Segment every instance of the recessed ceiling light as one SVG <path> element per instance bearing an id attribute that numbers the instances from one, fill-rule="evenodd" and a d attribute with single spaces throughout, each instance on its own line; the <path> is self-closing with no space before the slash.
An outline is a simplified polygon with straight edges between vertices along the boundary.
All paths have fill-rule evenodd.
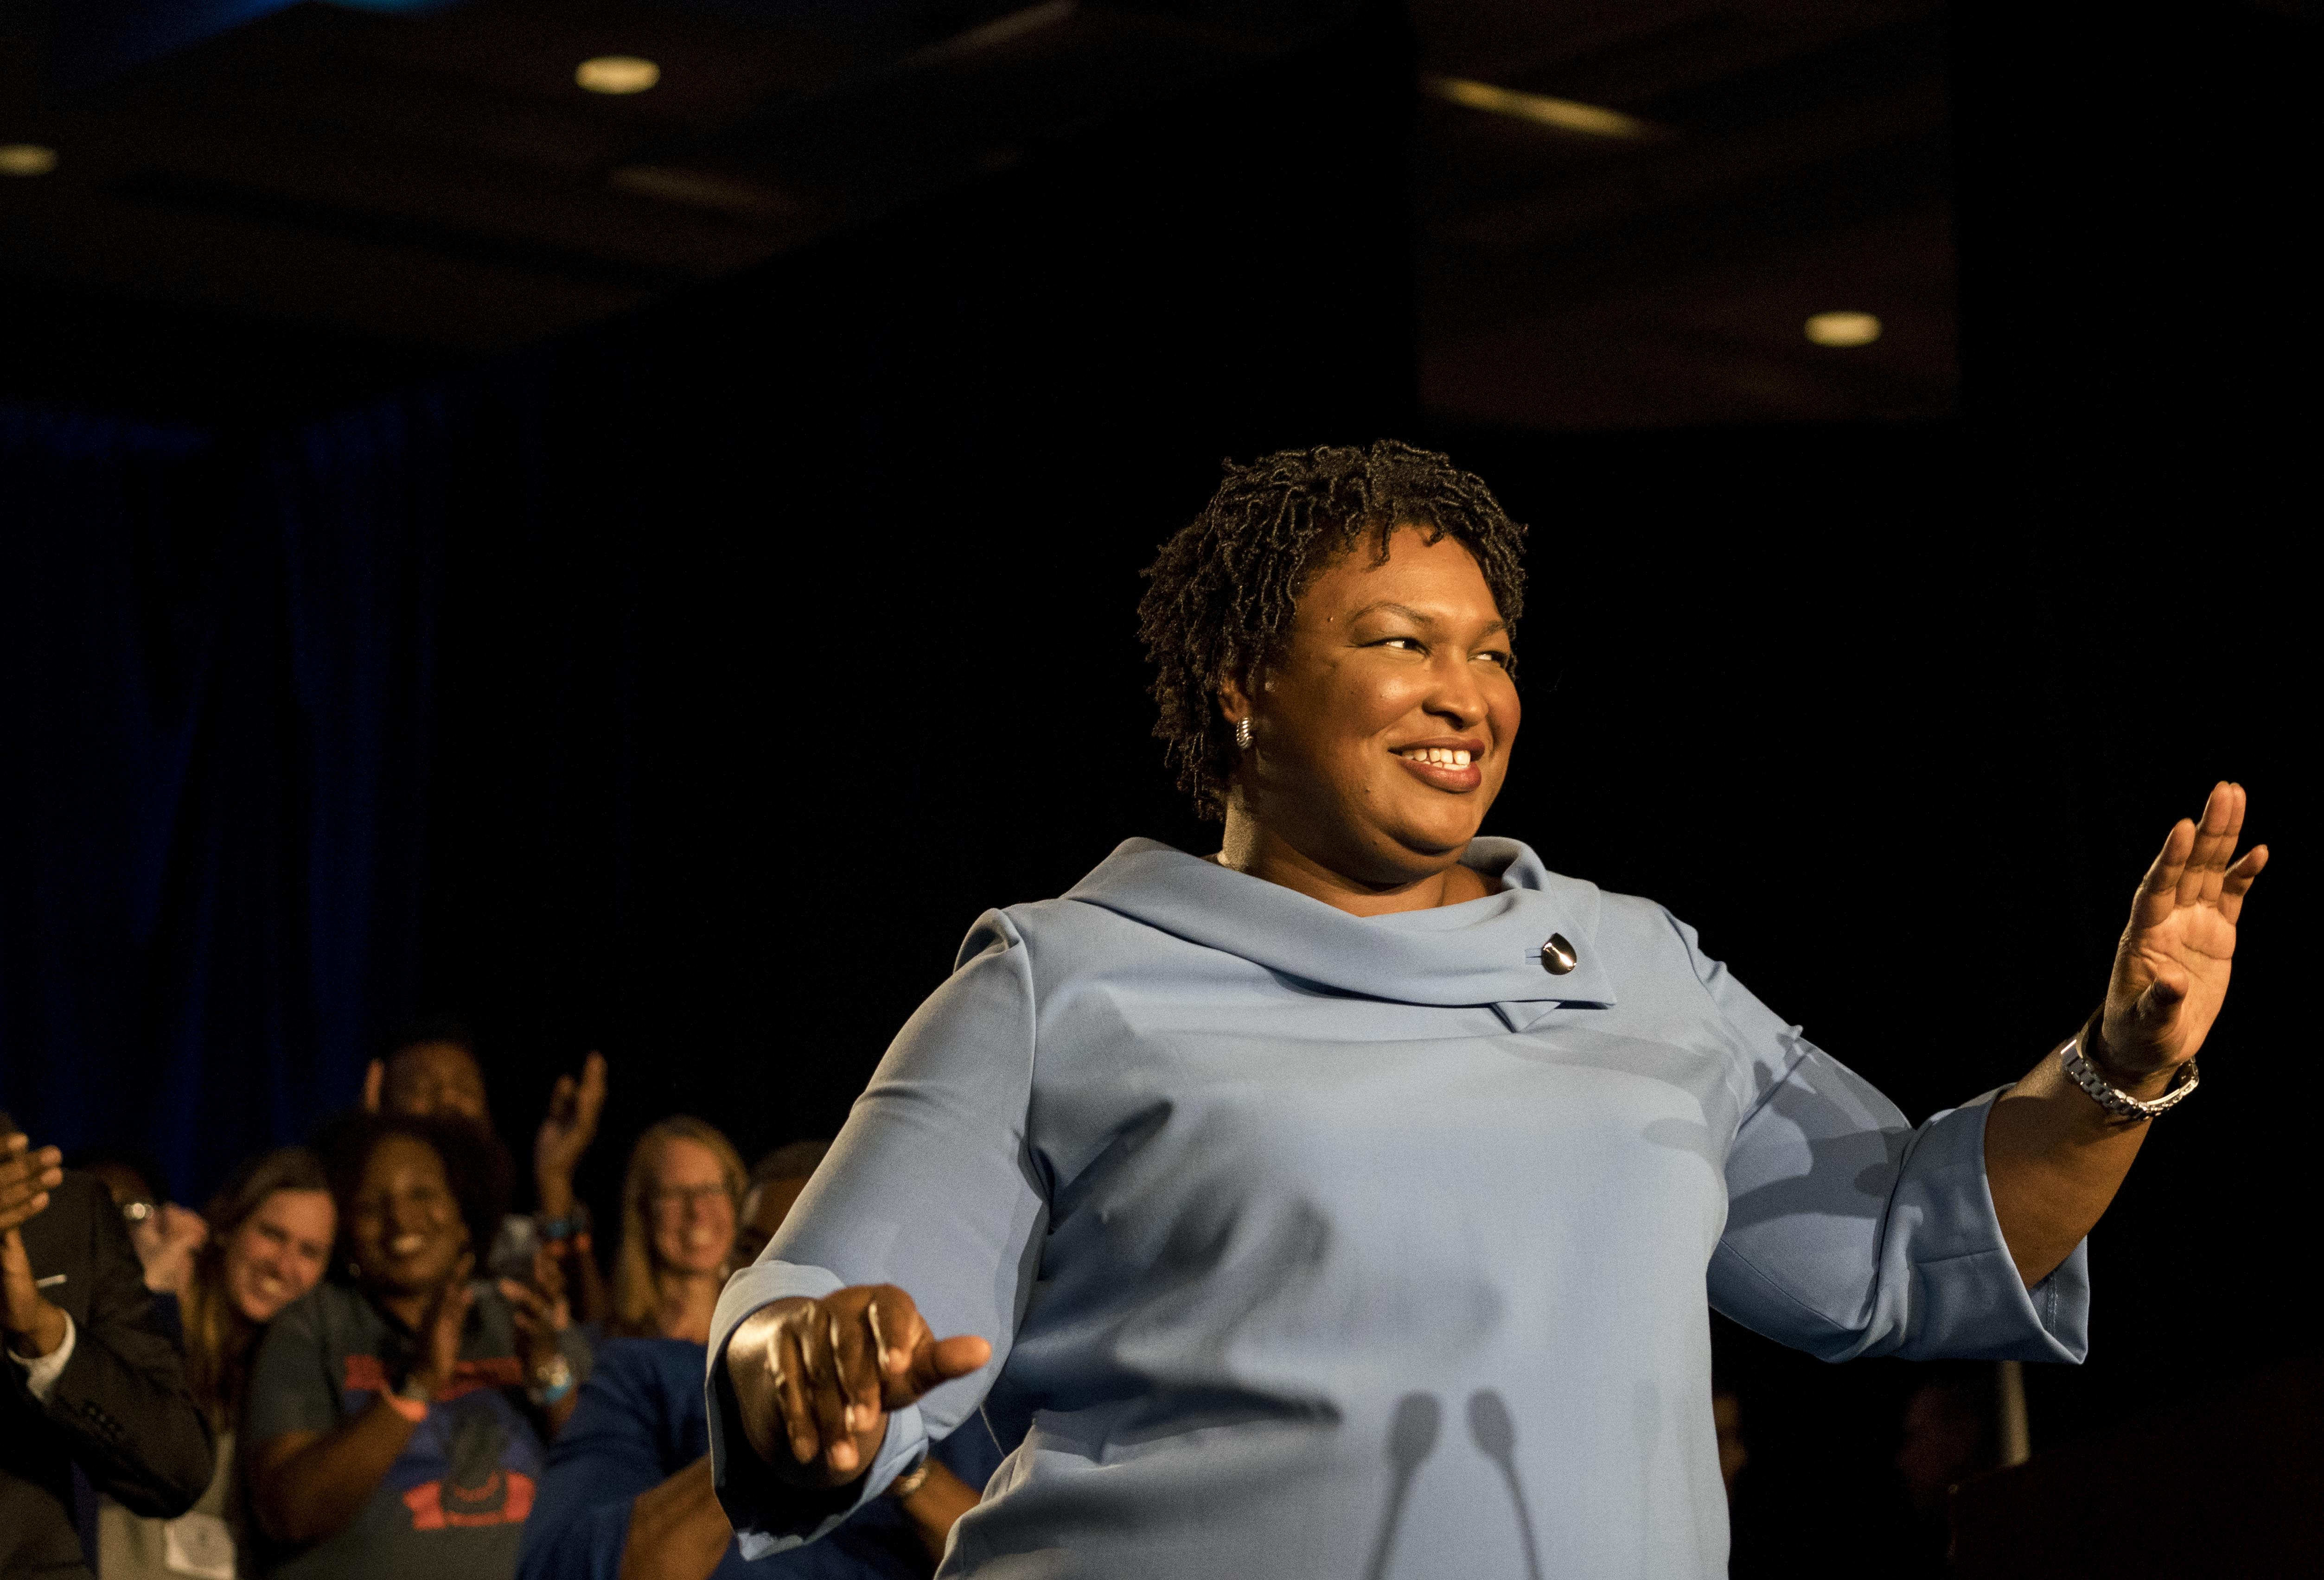
<path id="1" fill-rule="evenodd" d="M 1852 347 L 1871 344 L 1879 338 L 1883 331 L 1881 320 L 1872 313 L 1852 310 L 1820 312 L 1807 318 L 1804 328 L 1807 338 L 1816 344 L 1837 347 Z"/>
<path id="2" fill-rule="evenodd" d="M 638 57 L 613 55 L 586 59 L 576 69 L 576 81 L 580 87 L 593 92 L 610 95 L 629 95 L 643 92 L 657 85 L 661 72 L 656 62 Z"/>
<path id="3" fill-rule="evenodd" d="M 29 143 L 0 143 L 0 175 L 22 177 L 37 177 L 53 171 L 60 161 L 56 151 L 49 146 Z"/>
<path id="4" fill-rule="evenodd" d="M 780 216 L 794 212 L 798 207 L 785 197 L 759 185 L 713 173 L 665 165 L 634 164 L 613 169 L 607 179 L 615 188 L 644 196 L 694 207 L 754 216 Z"/>
<path id="5" fill-rule="evenodd" d="M 1560 131 L 1608 139 L 1641 139 L 1663 134 L 1663 129 L 1646 121 L 1601 106 L 1516 90 L 1472 79 L 1432 75 L 1423 79 L 1423 87 L 1434 96 L 1465 107 L 1527 121 Z"/>

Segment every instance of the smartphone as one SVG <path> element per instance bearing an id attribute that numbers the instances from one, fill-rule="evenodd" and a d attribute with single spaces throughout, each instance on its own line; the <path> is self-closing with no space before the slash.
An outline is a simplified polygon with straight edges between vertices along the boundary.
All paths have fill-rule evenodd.
<path id="1" fill-rule="evenodd" d="M 533 1275 L 534 1257 L 542 1245 L 533 1217 L 512 1215 L 503 1218 L 486 1260 L 486 1272 L 492 1278 L 530 1282 Z"/>

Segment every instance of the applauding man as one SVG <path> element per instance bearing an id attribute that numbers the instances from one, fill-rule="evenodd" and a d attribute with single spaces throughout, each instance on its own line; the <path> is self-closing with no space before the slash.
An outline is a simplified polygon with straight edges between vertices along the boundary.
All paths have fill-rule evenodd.
<path id="1" fill-rule="evenodd" d="M 192 1506 L 212 1479 L 212 1445 L 208 1428 L 186 1387 L 178 1354 L 159 1323 L 135 1254 L 116 1211 L 92 1178 L 61 1171 L 56 1148 L 33 1148 L 7 1116 L 0 1113 L 0 1345 L 7 1354 L 0 1367 L 0 1575 L 87 1578 L 90 1570 L 74 1520 L 70 1470 L 77 1464 L 93 1485 L 139 1514 L 172 1518 Z"/>

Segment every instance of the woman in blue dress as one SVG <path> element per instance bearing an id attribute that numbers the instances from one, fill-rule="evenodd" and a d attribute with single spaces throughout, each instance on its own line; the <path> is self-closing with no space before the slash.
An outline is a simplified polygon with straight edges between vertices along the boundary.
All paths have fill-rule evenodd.
<path id="1" fill-rule="evenodd" d="M 1552 872 L 1527 845 L 1477 833 L 1508 771 L 1520 714 L 1510 636 L 1522 607 L 1521 536 L 1481 482 L 1432 454 L 1385 445 L 1285 453 L 1233 469 L 1203 515 L 1163 548 L 1141 611 L 1166 741 L 1197 803 L 1225 823 L 1215 856 L 1131 840 L 1063 897 L 986 914 L 968 934 L 954 973 L 901 1031 L 782 1234 L 724 1290 L 712 1327 L 709 1403 L 717 1487 L 749 1553 L 775 1550 L 829 1530 L 980 1409 L 1012 1455 L 953 1534 L 945 1576 L 1723 1575 L 1727 1529 L 1711 1409 L 1707 1307 L 1829 1360 L 1878 1354 L 2080 1360 L 2086 1346 L 2084 1240 L 2159 1112 L 2195 1088 L 2195 1057 L 2226 990 L 2238 910 L 2266 851 L 2235 857 L 2245 794 L 2227 783 L 2172 831 L 2137 892 L 2102 1006 L 2014 1084 L 1913 1126 L 1877 1091 L 1752 997 L 1661 906 Z M 1069 737 L 1032 694 L 1011 703 L 1031 736 Z"/>

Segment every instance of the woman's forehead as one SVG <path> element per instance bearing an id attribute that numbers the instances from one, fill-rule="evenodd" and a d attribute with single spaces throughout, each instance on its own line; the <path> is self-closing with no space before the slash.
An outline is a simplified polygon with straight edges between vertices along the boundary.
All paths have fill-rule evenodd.
<path id="1" fill-rule="evenodd" d="M 366 1182 L 383 1182 L 399 1174 L 420 1174 L 440 1182 L 445 1177 L 444 1163 L 433 1147 L 417 1137 L 397 1134 L 383 1137 L 372 1150 L 364 1171 Z"/>
<path id="2" fill-rule="evenodd" d="M 1425 528 L 1402 528 L 1391 538 L 1388 558 L 1379 561 L 1365 541 L 1316 572 L 1299 599 L 1301 614 L 1333 620 L 1351 620 L 1380 611 L 1424 619 L 1500 621 L 1496 602 L 1480 567 L 1467 547 L 1448 533 L 1429 543 Z"/>
<path id="3" fill-rule="evenodd" d="M 294 1230 L 321 1226 L 326 1233 L 336 1210 L 327 1191 L 286 1189 L 271 1192 L 252 1215 L 252 1219 Z"/>
<path id="4" fill-rule="evenodd" d="M 724 1168 L 715 1153 L 700 1142 L 683 1136 L 666 1137 L 658 1150 L 652 1171 L 659 1180 L 718 1180 L 724 1178 Z"/>

